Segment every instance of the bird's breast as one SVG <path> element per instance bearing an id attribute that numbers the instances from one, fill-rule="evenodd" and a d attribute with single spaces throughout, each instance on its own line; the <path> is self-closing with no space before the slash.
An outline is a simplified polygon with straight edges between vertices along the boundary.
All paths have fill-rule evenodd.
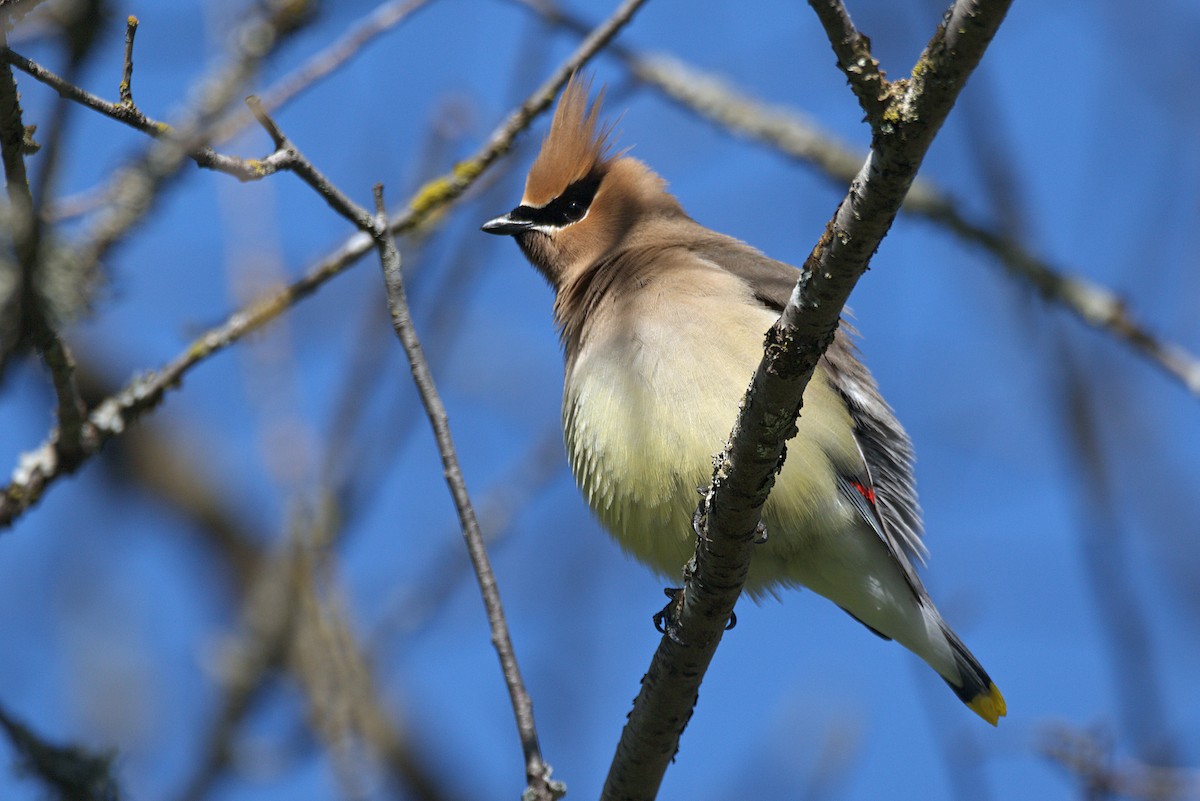
<path id="1" fill-rule="evenodd" d="M 569 360 L 562 403 L 565 439 L 572 470 L 588 503 L 612 535 L 636 557 L 667 576 L 676 576 L 695 548 L 691 520 L 699 498 L 697 488 L 708 484 L 712 474 L 712 457 L 721 450 L 731 430 L 742 397 L 762 356 L 763 336 L 777 316 L 756 303 L 736 278 L 729 277 L 730 286 L 688 285 L 671 289 L 652 282 L 642 294 L 601 310 L 608 319 L 593 321 L 590 337 Z M 822 411 L 816 403 L 806 406 L 799 437 L 790 444 L 788 462 L 765 514 L 768 522 L 785 514 L 788 531 L 768 550 L 780 557 L 803 536 L 804 521 L 836 501 L 831 480 L 826 487 L 804 476 L 831 475 L 827 451 L 854 447 L 845 411 Z M 824 379 L 817 375 L 805 398 L 833 402 Z M 755 558 L 766 585 L 771 583 L 770 555 Z"/>

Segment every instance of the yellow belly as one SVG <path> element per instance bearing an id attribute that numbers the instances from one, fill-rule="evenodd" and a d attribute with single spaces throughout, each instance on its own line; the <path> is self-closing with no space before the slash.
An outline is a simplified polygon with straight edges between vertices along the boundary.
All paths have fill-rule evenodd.
<path id="1" fill-rule="evenodd" d="M 696 489 L 712 480 L 712 457 L 721 450 L 731 430 L 741 398 L 762 355 L 763 336 L 776 317 L 761 307 L 745 306 L 732 318 L 727 304 L 705 311 L 703 304 L 691 303 L 687 314 L 659 315 L 654 324 L 611 326 L 615 333 L 606 342 L 592 343 L 569 368 L 563 406 L 565 438 L 571 465 L 582 492 L 605 527 L 632 555 L 674 581 L 696 545 L 691 520 L 700 497 Z M 798 436 L 789 443 L 787 460 L 764 512 L 769 541 L 756 552 L 746 589 L 758 593 L 775 585 L 800 583 L 795 565 L 843 525 L 848 511 L 838 499 L 830 459 L 842 466 L 858 458 L 848 413 L 819 370 L 808 387 Z"/>

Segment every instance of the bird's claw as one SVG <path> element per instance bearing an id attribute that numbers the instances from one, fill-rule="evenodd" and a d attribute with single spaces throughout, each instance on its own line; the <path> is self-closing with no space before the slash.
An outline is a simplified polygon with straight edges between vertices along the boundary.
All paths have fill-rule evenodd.
<path id="1" fill-rule="evenodd" d="M 683 588 L 664 587 L 664 594 L 670 599 L 665 607 L 653 615 L 652 619 L 656 629 L 660 633 L 668 637 L 674 642 L 681 645 L 685 644 L 678 635 L 678 621 L 682 606 L 684 594 Z M 737 623 L 736 612 L 732 612 L 724 630 L 729 631 L 736 627 Z"/>
<path id="2" fill-rule="evenodd" d="M 682 606 L 684 592 L 683 588 L 664 587 L 664 594 L 670 599 L 665 607 L 660 611 L 654 614 L 653 619 L 656 630 L 678 644 L 683 644 L 677 633 L 679 616 Z"/>
<path id="3" fill-rule="evenodd" d="M 692 518 L 693 530 L 699 540 L 706 540 L 708 501 L 706 493 L 697 506 Z"/>

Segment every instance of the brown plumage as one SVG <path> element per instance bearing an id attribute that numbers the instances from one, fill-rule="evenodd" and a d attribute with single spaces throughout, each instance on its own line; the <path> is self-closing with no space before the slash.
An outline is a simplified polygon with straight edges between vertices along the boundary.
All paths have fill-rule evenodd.
<path id="1" fill-rule="evenodd" d="M 599 102 L 587 106 L 588 86 L 572 78 L 563 95 L 518 207 L 483 226 L 488 233 L 511 235 L 555 290 L 554 315 L 562 336 L 566 366 L 563 403 L 564 434 L 573 471 L 589 505 L 622 546 L 659 572 L 676 579 L 695 546 L 690 517 L 697 503 L 696 488 L 710 480 L 712 458 L 730 432 L 739 401 L 763 352 L 763 337 L 786 302 L 798 277 L 796 270 L 739 241 L 696 224 L 647 165 L 625 155 L 610 156 L 610 128 L 598 128 Z M 928 662 L 975 712 L 993 724 L 1005 713 L 1004 701 L 982 667 L 940 617 L 913 567 L 924 555 L 913 477 L 911 444 L 847 335 L 840 331 L 806 389 L 804 409 L 763 517 L 769 536 L 754 554 L 745 588 L 756 597 L 799 584 L 829 598 L 877 634 L 900 642 Z"/>

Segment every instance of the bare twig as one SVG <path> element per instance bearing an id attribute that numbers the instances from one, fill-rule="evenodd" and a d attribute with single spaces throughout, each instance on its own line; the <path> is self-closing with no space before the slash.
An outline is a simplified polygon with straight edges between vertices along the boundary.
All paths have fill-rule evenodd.
<path id="1" fill-rule="evenodd" d="M 28 132 L 24 124 L 18 89 L 11 70 L 6 64 L 0 72 L 0 152 L 2 156 L 8 202 L 7 221 L 15 253 L 15 263 L 7 263 L 2 266 L 12 276 L 1 283 L 6 294 L 0 301 L 0 368 L 19 346 L 27 344 L 30 330 L 42 316 L 41 300 L 36 289 L 37 245 L 37 232 L 34 224 L 33 203 L 25 161 Z M 0 27 L 0 41 L 5 41 L 6 33 Z"/>
<path id="2" fill-rule="evenodd" d="M 258 96 L 251 96 L 246 99 L 247 106 L 271 138 L 276 148 L 275 152 L 265 160 L 270 162 L 275 170 L 286 170 L 294 173 L 318 193 L 334 211 L 364 232 L 373 230 L 373 219 L 369 212 L 356 204 L 330 181 L 306 158 L 299 151 L 267 114 Z"/>
<path id="3" fill-rule="evenodd" d="M 808 0 L 823 26 L 838 60 L 838 66 L 846 76 L 851 87 L 874 130 L 880 128 L 884 122 L 883 115 L 888 106 L 888 98 L 891 88 L 878 62 L 872 55 L 870 49 L 870 40 L 856 29 L 842 0 Z"/>
<path id="4" fill-rule="evenodd" d="M 54 251 L 53 260 L 74 276 L 85 276 L 147 211 L 164 182 L 177 171 L 186 153 L 219 115 L 279 37 L 293 28 L 303 3 L 278 9 L 273 17 L 246 22 L 228 64 L 205 83 L 197 103 L 174 135 L 157 143 L 138 164 L 126 170 L 116 182 L 110 202 L 75 252 Z M 0 495 L 0 528 L 10 523 L 14 516 L 36 502 L 48 481 L 73 471 L 100 448 L 104 441 L 125 427 L 127 414 L 138 414 L 156 404 L 166 386 L 155 384 L 153 378 L 135 380 L 120 400 L 111 398 L 83 422 L 75 420 L 84 412 L 78 398 L 61 394 L 73 387 L 73 379 L 66 373 L 55 378 L 55 388 L 60 391 L 60 417 L 64 422 L 38 450 L 23 455 L 10 483 Z M 43 312 L 34 315 L 31 310 L 41 309 L 40 297 L 23 305 L 42 352 L 51 354 L 47 364 L 69 371 L 72 363 L 64 345 L 50 340 L 57 337 Z M 40 272 L 51 268 L 38 253 L 35 216 L 30 212 L 30 240 L 20 258 L 31 260 L 25 272 L 24 296 L 39 295 L 32 265 L 36 262 Z M 17 191 L 32 209 L 28 185 L 9 180 L 10 191 Z M 6 83 L 0 74 L 0 102 Z M 15 54 L 4 48 L 10 64 Z M 15 100 L 7 120 L 12 121 L 12 108 L 19 112 Z M 78 443 L 68 437 L 79 431 Z"/>
<path id="5" fill-rule="evenodd" d="M 833 338 L 845 300 L 890 227 L 932 141 L 1006 13 L 1009 0 L 981 1 L 959 0 L 926 47 L 902 93 L 893 96 L 885 113 L 890 125 L 873 130 L 873 150 L 800 273 L 798 285 L 776 325 L 768 332 L 766 353 L 747 392 L 727 446 L 717 461 L 712 483 L 698 513 L 698 542 L 693 564 L 642 686 L 618 745 L 601 799 L 653 799 L 695 704 L 699 685 L 724 631 L 747 574 L 762 506 L 768 495 L 801 406 L 803 392 L 823 352 Z"/>
<path id="6" fill-rule="evenodd" d="M 28 58 L 8 48 L 2 48 L 0 52 L 0 60 L 17 68 L 49 87 L 63 97 L 155 138 L 167 137 L 175 132 L 175 128 L 168 123 L 149 117 L 134 105 L 127 106 L 120 103 L 112 103 L 86 91 Z M 219 153 L 207 145 L 198 145 L 185 154 L 199 166 L 232 175 L 242 180 L 253 180 L 260 176 L 255 168 L 255 162 Z M 111 194 L 112 187 L 103 191 L 105 196 Z"/>
<path id="7" fill-rule="evenodd" d="M 513 708 L 525 760 L 527 787 L 523 797 L 533 801 L 550 801 L 565 794 L 565 785 L 552 779 L 550 766 L 542 757 L 533 715 L 532 702 L 520 673 L 495 579 L 479 525 L 465 485 L 449 426 L 446 412 L 435 386 L 412 321 L 405 294 L 399 254 L 387 226 L 381 187 L 376 186 L 376 241 L 387 290 L 387 300 L 393 326 L 408 358 L 411 372 L 435 435 L 442 461 L 444 474 L 457 510 L 463 534 L 487 612 L 493 644 L 497 651 Z"/>
<path id="8" fill-rule="evenodd" d="M 132 91 L 133 57 L 134 40 L 139 23 L 137 16 L 130 15 L 127 19 L 122 79 L 119 85 L 119 96 L 121 105 L 130 108 L 135 108 Z"/>
<path id="9" fill-rule="evenodd" d="M 263 93 L 262 107 L 269 111 L 276 109 L 322 78 L 331 73 L 351 58 L 373 39 L 397 25 L 431 0 L 394 0 L 375 9 L 365 20 L 327 48 Z M 119 88 L 119 103 L 113 103 L 85 91 L 66 78 L 59 76 L 35 62 L 5 47 L 0 53 L 0 58 L 55 90 L 59 95 L 156 138 L 172 135 L 173 126 L 143 114 L 133 101 L 131 88 L 133 43 L 139 21 L 131 15 L 127 21 L 123 75 Z M 275 166 L 219 153 L 206 143 L 189 150 L 186 155 L 200 167 L 222 172 L 247 181 L 260 179 L 276 171 Z M 255 118 L 249 113 L 241 113 L 224 120 L 217 120 L 206 135 L 215 143 L 226 140 Z"/>
<path id="10" fill-rule="evenodd" d="M 147 214 L 166 181 L 176 175 L 189 155 L 204 145 L 212 129 L 257 70 L 261 62 L 284 37 L 295 30 L 306 17 L 309 2 L 275 3 L 269 15 L 248 19 L 231 37 L 232 47 L 227 62 L 200 83 L 194 91 L 196 100 L 181 121 L 167 134 L 154 143 L 139 162 L 121 172 L 114 181 L 106 209 L 100 213 L 72 258 L 85 275 Z"/>
<path id="11" fill-rule="evenodd" d="M 191 159 L 199 166 L 230 174 L 244 181 L 264 177 L 257 162 L 218 153 L 207 144 L 232 102 L 266 55 L 287 35 L 295 31 L 308 17 L 310 0 L 293 3 L 276 3 L 269 15 L 248 19 L 230 38 L 233 44 L 228 62 L 201 81 L 194 90 L 197 99 L 186 115 L 173 125 L 148 117 L 126 96 L 127 84 L 122 80 L 119 103 L 109 102 L 78 87 L 70 78 L 60 76 L 5 46 L 0 49 L 0 58 L 55 90 L 60 96 L 130 126 L 159 140 L 158 145 L 150 148 L 140 163 L 124 171 L 106 193 L 111 198 L 110 211 L 92 231 L 101 257 L 111 244 L 105 240 L 118 238 L 144 214 L 162 182 L 178 171 L 184 159 Z M 132 16 L 127 27 L 125 73 L 131 77 L 133 32 L 138 22 Z M 94 255 L 85 251 L 85 263 Z"/>

